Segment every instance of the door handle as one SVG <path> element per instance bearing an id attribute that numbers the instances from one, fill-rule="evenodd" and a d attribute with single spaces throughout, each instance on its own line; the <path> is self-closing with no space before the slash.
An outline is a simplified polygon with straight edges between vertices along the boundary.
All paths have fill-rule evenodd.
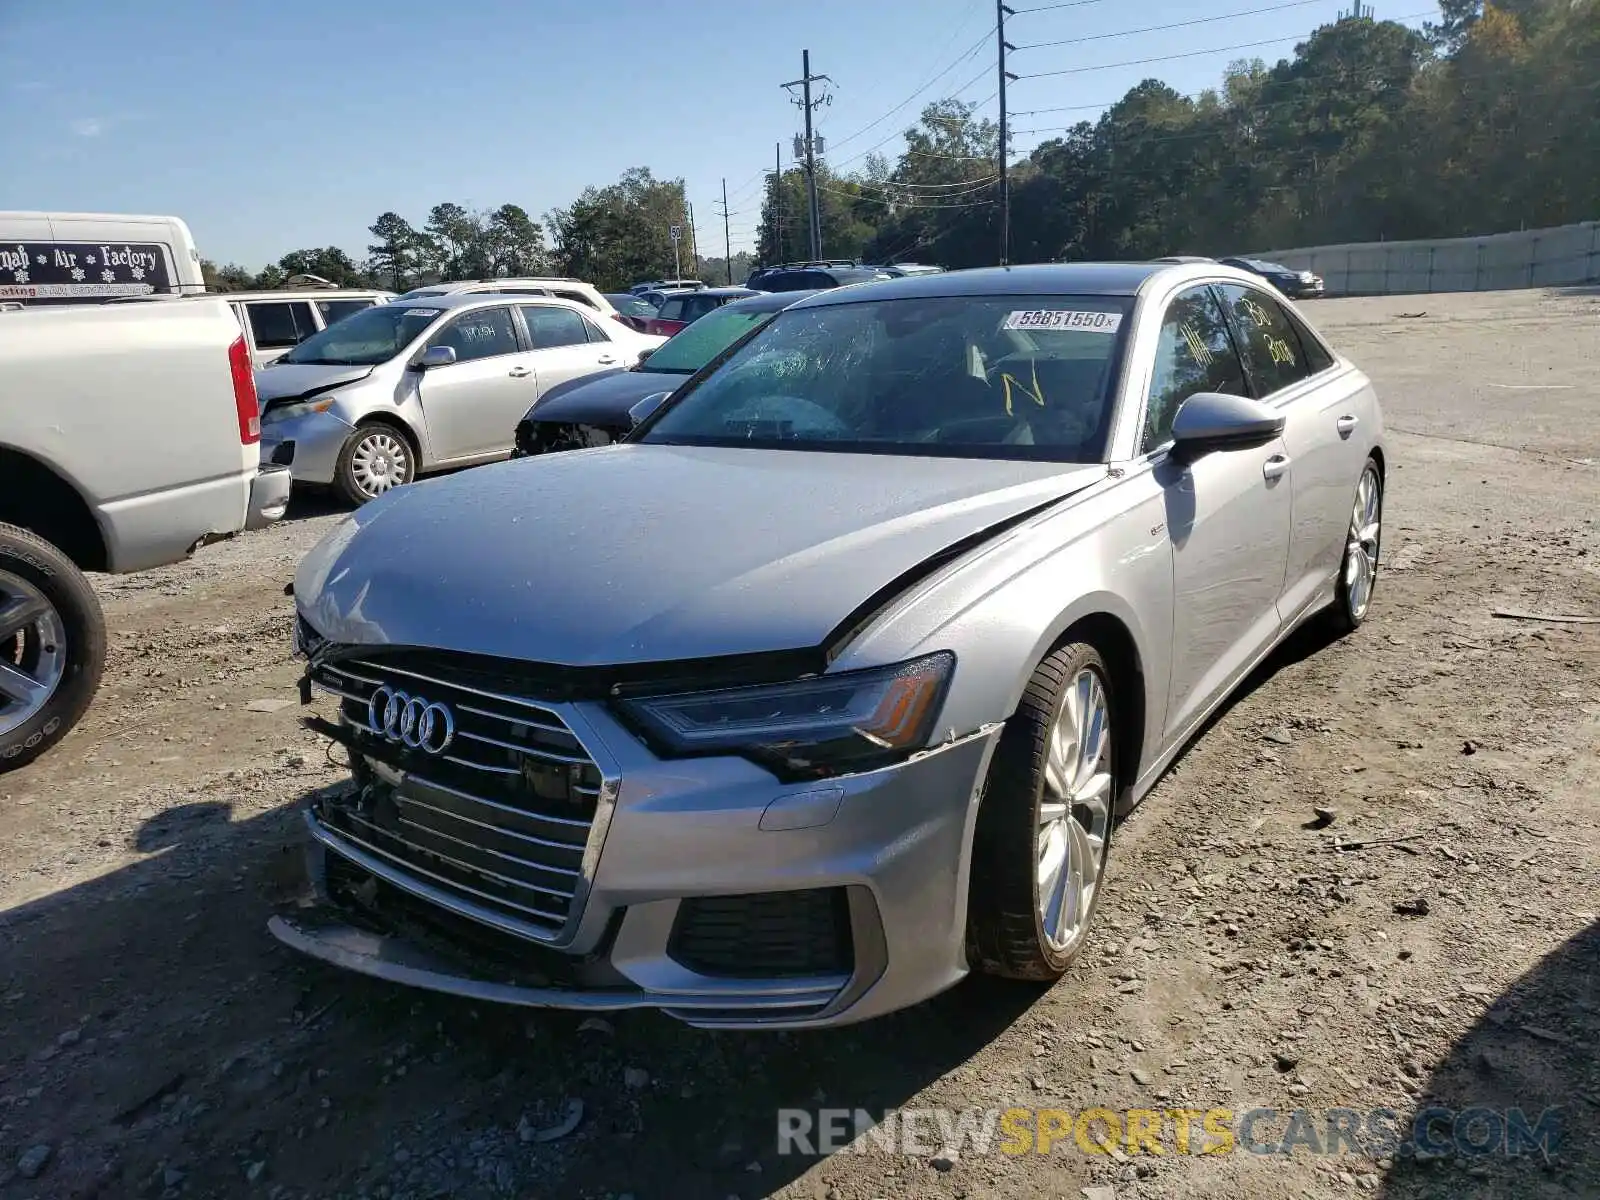
<path id="1" fill-rule="evenodd" d="M 1269 481 L 1280 478 L 1289 468 L 1291 461 L 1289 457 L 1279 454 L 1274 454 L 1263 465 L 1263 478 Z"/>
<path id="2" fill-rule="evenodd" d="M 1348 437 L 1358 424 L 1359 420 L 1356 416 L 1347 414 L 1339 417 L 1336 421 L 1336 429 L 1341 437 Z"/>
<path id="3" fill-rule="evenodd" d="M 523 378 L 533 374 L 532 370 L 526 367 L 519 366 L 511 369 L 508 374 L 513 378 Z"/>
<path id="4" fill-rule="evenodd" d="M 612 355 L 608 354 L 600 356 L 597 360 L 598 363 L 605 365 L 613 364 L 618 360 Z"/>

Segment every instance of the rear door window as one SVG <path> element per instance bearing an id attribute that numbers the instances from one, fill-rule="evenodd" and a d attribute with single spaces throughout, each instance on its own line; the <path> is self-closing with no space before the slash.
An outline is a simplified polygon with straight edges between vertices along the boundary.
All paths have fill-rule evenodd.
<path id="1" fill-rule="evenodd" d="M 672 297 L 665 300 L 660 307 L 656 315 L 662 320 L 686 320 L 686 301 L 679 297 Z"/>
<path id="2" fill-rule="evenodd" d="M 256 347 L 261 350 L 288 349 L 318 331 L 307 301 L 290 302 L 249 302 L 244 306 L 251 328 Z"/>
<path id="3" fill-rule="evenodd" d="M 1234 329 L 1240 335 L 1240 348 L 1246 369 L 1260 397 L 1267 397 L 1305 378 L 1311 373 L 1299 337 L 1279 303 L 1263 291 L 1236 284 L 1221 284 L 1218 288 Z"/>
<path id="4" fill-rule="evenodd" d="M 538 350 L 586 344 L 590 339 L 584 318 L 572 310 L 551 305 L 524 305 L 521 310 L 533 349 Z"/>
<path id="5" fill-rule="evenodd" d="M 613 339 L 594 322 L 581 318 L 590 343 L 609 343 Z"/>

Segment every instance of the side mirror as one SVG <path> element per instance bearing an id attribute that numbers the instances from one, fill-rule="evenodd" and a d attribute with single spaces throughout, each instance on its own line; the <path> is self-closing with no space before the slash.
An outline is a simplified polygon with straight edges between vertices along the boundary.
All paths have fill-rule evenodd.
<path id="1" fill-rule="evenodd" d="M 436 345 L 427 348 L 416 362 L 419 368 L 425 370 L 451 365 L 457 361 L 457 353 L 453 347 Z"/>
<path id="2" fill-rule="evenodd" d="M 633 426 L 638 426 L 654 413 L 671 394 L 669 391 L 662 391 L 645 397 L 636 403 L 627 411 Z"/>
<path id="3" fill-rule="evenodd" d="M 1173 419 L 1172 432 L 1175 456 L 1191 460 L 1209 452 L 1245 449 L 1264 445 L 1280 435 L 1287 420 L 1282 413 L 1254 399 L 1227 394 L 1202 392 L 1192 395 L 1183 401 Z"/>
<path id="4" fill-rule="evenodd" d="M 639 351 L 637 359 L 638 364 L 644 363 L 654 352 L 655 347 L 648 347 Z"/>

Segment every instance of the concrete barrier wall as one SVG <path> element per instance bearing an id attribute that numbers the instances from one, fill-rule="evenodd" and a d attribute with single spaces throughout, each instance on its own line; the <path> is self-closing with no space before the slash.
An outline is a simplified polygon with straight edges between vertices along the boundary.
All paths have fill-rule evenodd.
<path id="1" fill-rule="evenodd" d="M 1329 295 L 1367 295 L 1512 289 L 1600 282 L 1600 220 L 1570 225 L 1466 238 L 1366 243 L 1265 251 L 1246 255 L 1317 272 L 1324 278 Z"/>

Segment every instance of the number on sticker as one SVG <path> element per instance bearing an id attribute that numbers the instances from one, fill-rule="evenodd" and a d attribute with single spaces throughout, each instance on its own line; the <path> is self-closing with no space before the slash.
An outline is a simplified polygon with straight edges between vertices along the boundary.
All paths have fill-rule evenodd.
<path id="1" fill-rule="evenodd" d="M 1020 310 L 1009 313 L 1001 328 L 1025 330 L 1043 329 L 1048 330 L 1069 330 L 1098 333 L 1114 333 L 1119 330 L 1122 314 L 1115 312 L 1072 310 Z"/>

